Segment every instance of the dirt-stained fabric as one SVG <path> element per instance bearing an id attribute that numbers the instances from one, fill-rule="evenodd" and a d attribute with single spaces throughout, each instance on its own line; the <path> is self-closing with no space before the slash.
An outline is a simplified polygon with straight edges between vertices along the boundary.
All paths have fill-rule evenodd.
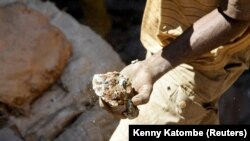
<path id="1" fill-rule="evenodd" d="M 181 64 L 164 75 L 154 84 L 152 93 L 149 101 L 147 104 L 139 106 L 140 112 L 138 118 L 131 120 L 121 120 L 110 141 L 128 141 L 128 125 L 131 124 L 218 124 L 219 122 L 218 118 L 217 103 L 219 98 L 238 78 L 243 72 L 249 68 L 250 63 L 250 31 L 248 27 L 236 38 L 228 43 L 200 56 L 198 59 L 194 60 L 187 64 Z M 201 17 L 218 7 L 219 0 L 156 0 L 148 0 L 146 6 L 142 23 L 141 40 L 144 46 L 148 51 L 148 57 L 152 54 L 167 46 L 171 41 L 180 35 L 193 23 Z"/>

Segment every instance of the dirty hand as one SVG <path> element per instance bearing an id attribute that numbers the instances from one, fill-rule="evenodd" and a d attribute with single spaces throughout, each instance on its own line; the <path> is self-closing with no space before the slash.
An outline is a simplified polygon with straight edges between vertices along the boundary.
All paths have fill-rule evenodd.
<path id="1" fill-rule="evenodd" d="M 149 101 L 150 95 L 152 91 L 153 85 L 153 77 L 151 73 L 150 74 L 150 70 L 144 61 L 140 61 L 133 63 L 124 68 L 121 72 L 121 74 L 127 77 L 128 77 L 132 84 L 132 86 L 135 90 L 137 94 L 132 98 L 132 101 L 135 106 L 145 104 Z"/>
<path id="2" fill-rule="evenodd" d="M 134 89 L 136 94 L 132 99 L 132 108 L 136 108 L 131 110 L 134 112 L 129 112 L 127 111 L 128 109 L 127 105 L 119 105 L 119 106 L 115 108 L 111 108 L 110 105 L 100 98 L 99 99 L 99 103 L 100 107 L 104 108 L 105 110 L 109 112 L 116 117 L 120 118 L 121 119 L 127 118 L 132 119 L 138 116 L 139 112 L 137 106 L 142 104 L 146 104 L 149 100 L 153 85 L 152 76 L 149 69 L 148 69 L 147 65 L 145 65 L 143 61 L 139 61 L 135 63 L 133 63 L 124 68 L 120 73 L 124 76 L 128 78 L 132 85 L 133 89 Z"/>

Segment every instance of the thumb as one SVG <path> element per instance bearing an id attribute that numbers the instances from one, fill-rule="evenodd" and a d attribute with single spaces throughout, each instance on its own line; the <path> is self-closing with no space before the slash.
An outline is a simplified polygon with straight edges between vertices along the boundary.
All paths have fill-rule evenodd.
<path id="1" fill-rule="evenodd" d="M 142 86 L 138 91 L 138 94 L 133 97 L 132 100 L 133 104 L 136 106 L 144 104 L 146 104 L 149 100 L 152 90 L 152 85 L 146 85 Z"/>

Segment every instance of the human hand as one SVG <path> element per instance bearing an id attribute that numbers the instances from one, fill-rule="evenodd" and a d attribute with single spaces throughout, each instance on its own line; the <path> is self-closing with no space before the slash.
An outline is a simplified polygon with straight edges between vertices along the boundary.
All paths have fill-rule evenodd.
<path id="1" fill-rule="evenodd" d="M 98 97 L 99 95 L 99 105 L 107 111 L 111 113 L 119 118 L 127 118 L 132 119 L 138 116 L 139 111 L 137 107 L 133 104 L 131 100 L 134 95 L 136 94 L 129 79 L 123 75 L 119 72 L 113 71 L 114 72 L 109 72 L 102 74 L 95 74 L 92 81 L 93 89 L 95 92 Z"/>
<path id="2" fill-rule="evenodd" d="M 136 62 L 131 64 L 124 68 L 120 73 L 125 76 L 128 77 L 132 84 L 132 86 L 134 89 L 136 93 L 136 94 L 132 99 L 132 103 L 136 106 L 140 105 L 145 104 L 149 101 L 150 95 L 152 91 L 153 85 L 153 76 L 150 71 L 150 70 L 144 61 L 138 61 Z"/>
<path id="3" fill-rule="evenodd" d="M 107 97 L 109 95 L 106 95 L 112 91 L 106 93 L 104 97 L 99 97 L 99 105 L 107 111 L 116 117 L 120 118 L 121 119 L 127 118 L 132 119 L 138 116 L 139 112 L 137 106 L 143 104 L 147 103 L 150 97 L 150 96 L 152 89 L 152 75 L 150 74 L 148 69 L 146 65 L 141 61 L 142 62 L 133 63 L 130 65 L 124 68 L 120 73 L 120 77 L 124 76 L 124 78 L 129 78 L 127 79 L 126 80 L 126 87 L 124 87 L 126 90 L 128 95 L 125 97 L 127 97 L 123 104 L 119 104 L 116 106 L 110 106 L 112 105 L 109 100 L 109 103 L 106 98 L 116 99 L 115 97 L 111 98 L 111 97 Z M 119 84 L 115 87 L 109 85 L 115 89 L 109 89 L 113 91 L 119 87 Z M 120 98 L 123 99 L 122 97 L 117 97 L 118 102 Z M 105 99 L 105 100 L 102 98 L 106 97 Z"/>

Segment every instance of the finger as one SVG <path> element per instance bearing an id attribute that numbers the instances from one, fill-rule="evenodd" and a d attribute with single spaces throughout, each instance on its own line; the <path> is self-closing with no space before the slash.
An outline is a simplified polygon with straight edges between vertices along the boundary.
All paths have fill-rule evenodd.
<path id="1" fill-rule="evenodd" d="M 138 94 L 133 97 L 132 100 L 132 101 L 135 106 L 145 104 L 149 101 L 150 95 L 152 91 L 152 85 L 145 85 L 138 90 Z"/>

